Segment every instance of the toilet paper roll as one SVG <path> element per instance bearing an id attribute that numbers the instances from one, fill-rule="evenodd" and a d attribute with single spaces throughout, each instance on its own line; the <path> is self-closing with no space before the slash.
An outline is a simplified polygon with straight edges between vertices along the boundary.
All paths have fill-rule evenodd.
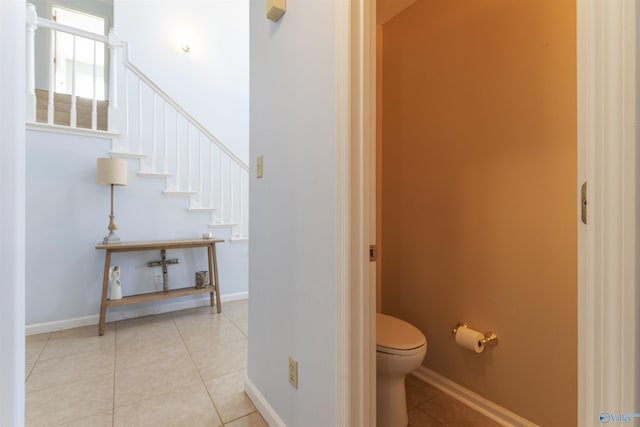
<path id="1" fill-rule="evenodd" d="M 484 346 L 482 342 L 484 338 L 484 334 L 478 331 L 471 329 L 467 327 L 458 327 L 455 336 L 456 345 L 457 344 L 465 348 L 480 354 L 484 350 Z"/>

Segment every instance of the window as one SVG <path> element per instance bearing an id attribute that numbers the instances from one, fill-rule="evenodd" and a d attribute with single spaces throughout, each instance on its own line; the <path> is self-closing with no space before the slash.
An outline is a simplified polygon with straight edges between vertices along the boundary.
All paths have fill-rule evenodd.
<path id="1" fill-rule="evenodd" d="M 82 97 L 93 98 L 95 89 L 95 97 L 99 100 L 106 100 L 105 85 L 105 48 L 104 43 L 77 36 L 75 36 L 75 54 L 76 58 L 75 71 L 75 81 L 76 95 Z M 59 93 L 71 94 L 73 81 L 72 77 L 73 71 L 74 36 L 64 32 L 56 31 L 55 48 L 55 91 Z M 53 19 L 59 23 L 93 33 L 101 35 L 105 35 L 105 19 L 78 11 L 56 6 L 52 8 Z M 95 88 L 94 86 L 94 60 L 95 62 Z"/>

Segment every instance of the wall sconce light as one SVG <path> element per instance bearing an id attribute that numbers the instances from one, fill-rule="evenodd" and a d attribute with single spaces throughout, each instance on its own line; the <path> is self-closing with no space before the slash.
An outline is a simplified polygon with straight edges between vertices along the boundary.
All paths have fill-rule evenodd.
<path id="1" fill-rule="evenodd" d="M 187 43 L 183 43 L 181 46 L 182 50 L 186 53 L 190 53 L 192 51 L 192 47 Z"/>
<path id="2" fill-rule="evenodd" d="M 127 161 L 122 159 L 106 158 L 97 158 L 96 179 L 98 185 L 111 185 L 111 212 L 109 216 L 110 220 L 108 227 L 109 233 L 103 240 L 103 244 L 113 244 L 120 243 L 120 238 L 114 233 L 117 228 L 115 223 L 114 206 L 114 185 L 127 186 Z"/>

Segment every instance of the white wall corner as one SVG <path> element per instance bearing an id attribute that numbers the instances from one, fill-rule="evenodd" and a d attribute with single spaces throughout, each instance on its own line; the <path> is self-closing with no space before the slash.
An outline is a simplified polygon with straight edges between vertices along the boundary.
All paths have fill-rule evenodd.
<path id="1" fill-rule="evenodd" d="M 25 311 L 25 216 L 26 212 L 25 191 L 25 86 L 25 73 L 26 8 L 24 0 L 3 0 L 0 4 L 0 49 L 4 58 L 0 63 L 0 127 L 3 136 L 0 145 L 0 196 L 3 206 L 0 213 L 0 269 L 3 275 L 3 289 L 0 301 L 0 376 L 0 426 L 23 426 L 25 421 L 25 340 L 24 333 Z"/>
<path id="2" fill-rule="evenodd" d="M 271 427 L 286 427 L 286 425 L 257 388 L 248 377 L 245 380 L 245 392 L 256 407 L 258 411 L 268 424 Z"/>

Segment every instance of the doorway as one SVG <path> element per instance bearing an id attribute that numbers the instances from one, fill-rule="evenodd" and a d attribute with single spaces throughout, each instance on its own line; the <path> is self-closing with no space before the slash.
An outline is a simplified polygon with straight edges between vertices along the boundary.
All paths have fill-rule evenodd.
<path id="1" fill-rule="evenodd" d="M 635 127 L 629 125 L 637 120 L 636 103 L 635 33 L 637 12 L 635 5 L 629 2 L 608 2 L 604 4 L 595 0 L 577 0 L 578 38 L 578 182 L 589 181 L 589 211 L 595 213 L 589 226 L 579 230 L 578 327 L 578 424 L 592 424 L 603 407 L 621 411 L 634 411 L 636 391 L 636 321 L 626 322 L 622 319 L 637 319 L 635 282 L 636 246 L 636 215 L 637 185 L 634 178 L 637 167 Z M 375 96 L 375 83 L 371 69 L 375 69 L 375 54 L 370 41 L 375 39 L 374 25 L 375 15 L 365 1 L 357 1 L 344 10 L 344 21 L 338 21 L 353 38 L 352 51 L 347 56 L 355 61 L 338 62 L 339 72 L 345 64 L 355 78 L 347 90 L 354 98 L 365 102 L 348 103 L 353 127 L 357 130 L 351 138 L 352 146 L 359 146 L 361 154 L 351 159 L 348 175 L 355 178 L 370 173 L 365 160 L 363 146 L 374 147 L 375 122 L 370 108 Z M 368 323 L 375 310 L 367 310 L 367 296 L 356 290 L 347 294 L 360 302 L 350 304 L 357 321 L 351 322 L 349 341 L 354 348 L 372 352 L 372 330 L 360 326 Z M 352 378 L 348 395 L 353 406 L 343 408 L 355 420 L 375 417 L 375 403 L 361 404 L 374 376 L 369 366 L 360 367 L 361 376 Z M 617 316 L 609 316 L 602 305 L 603 297 L 611 309 L 616 308 Z M 353 194 L 362 195 L 363 185 L 352 181 Z M 351 255 L 350 264 L 357 268 L 366 261 Z M 352 242 L 364 250 L 363 239 L 352 237 Z M 610 343 L 607 353 L 602 351 L 602 342 Z M 604 252 L 604 247 L 616 249 L 614 254 Z M 367 281 L 361 277 L 356 283 L 366 286 Z M 625 76 L 612 81 L 608 76 Z M 617 115 L 606 114 L 613 111 L 622 113 Z M 368 217 L 360 216 L 368 225 Z M 359 83 L 365 89 L 359 93 Z M 369 134 L 363 143 L 363 133 Z M 606 15 L 608 20 L 598 19 Z"/>

